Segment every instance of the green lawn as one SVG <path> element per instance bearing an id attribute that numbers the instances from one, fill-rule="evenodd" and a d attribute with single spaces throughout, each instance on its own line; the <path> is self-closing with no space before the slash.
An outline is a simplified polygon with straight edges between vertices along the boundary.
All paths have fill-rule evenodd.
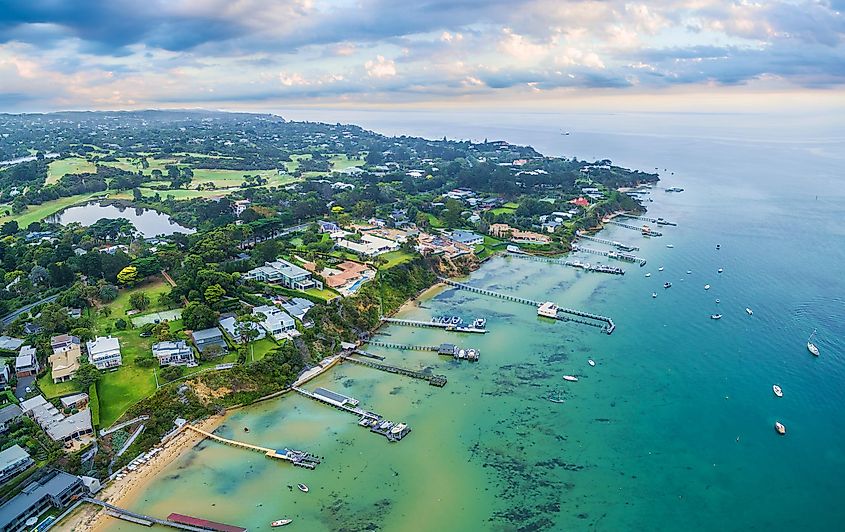
<path id="1" fill-rule="evenodd" d="M 124 365 L 112 372 L 105 372 L 97 386 L 100 405 L 100 411 L 101 427 L 106 428 L 110 426 L 125 413 L 128 408 L 142 399 L 154 393 L 156 389 L 154 372 L 153 368 L 142 368 L 135 366 L 121 340 L 121 347 Z M 137 337 L 137 331 L 133 332 Z"/>
<path id="2" fill-rule="evenodd" d="M 326 288 L 322 289 L 313 288 L 305 289 L 305 293 L 322 299 L 325 301 L 329 301 L 338 297 L 340 295 L 331 290 Z"/>
<path id="3" fill-rule="evenodd" d="M 387 262 L 380 267 L 383 269 L 387 269 L 412 260 L 415 257 L 411 254 L 401 250 L 390 252 L 379 256 L 387 261 Z"/>
<path id="4" fill-rule="evenodd" d="M 191 186 L 195 186 L 201 183 L 213 182 L 217 188 L 238 187 L 244 182 L 244 175 L 260 175 L 268 180 L 268 185 L 277 186 L 293 181 L 291 177 L 278 174 L 277 170 L 238 170 L 216 169 L 195 169 Z"/>
<path id="5" fill-rule="evenodd" d="M 499 207 L 491 210 L 492 213 L 497 215 L 500 214 L 511 214 L 515 212 L 515 208 L 506 207 L 502 206 L 504 207 Z"/>
<path id="6" fill-rule="evenodd" d="M 483 259 L 491 255 L 497 251 L 506 247 L 506 242 L 494 238 L 488 235 L 484 235 L 484 243 L 476 247 L 475 252 L 479 259 Z"/>
<path id="7" fill-rule="evenodd" d="M 49 201 L 39 205 L 28 206 L 24 212 L 19 214 L 12 214 L 0 217 L 0 225 L 8 221 L 17 221 L 20 227 L 26 227 L 33 222 L 39 221 L 60 211 L 65 208 L 78 204 L 83 203 L 103 193 L 92 193 L 71 196 Z"/>
<path id="8" fill-rule="evenodd" d="M 52 380 L 50 370 L 38 379 L 37 383 L 39 388 L 48 400 L 50 399 L 75 393 L 79 391 L 76 386 L 75 382 L 71 381 L 55 384 Z"/>
<path id="9" fill-rule="evenodd" d="M 252 358 L 255 361 L 261 360 L 269 352 L 278 347 L 278 346 L 270 337 L 266 337 L 252 343 L 251 349 L 252 351 Z"/>
<path id="10" fill-rule="evenodd" d="M 428 212 L 427 217 L 428 215 L 429 225 L 433 228 L 441 228 L 445 226 L 443 223 L 439 218 L 434 215 Z"/>
<path id="11" fill-rule="evenodd" d="M 96 326 L 99 329 L 108 324 L 112 324 L 116 319 L 121 318 L 127 319 L 126 312 L 132 309 L 130 302 L 130 297 L 132 293 L 139 292 L 144 292 L 150 300 L 150 304 L 148 308 L 144 310 L 144 313 L 149 313 L 154 311 L 165 310 L 165 306 L 159 304 L 159 296 L 163 293 L 169 292 L 172 287 L 162 278 L 157 276 L 141 284 L 131 288 L 123 288 L 119 290 L 118 297 L 112 302 L 107 305 L 111 310 L 111 315 L 107 317 L 98 312 L 95 320 Z"/>
<path id="12" fill-rule="evenodd" d="M 349 159 L 346 154 L 338 154 L 330 158 L 330 162 L 332 163 L 332 169 L 335 171 L 345 170 L 345 169 L 356 166 L 363 166 L 366 162 L 363 160 L 355 160 Z"/>
<path id="13" fill-rule="evenodd" d="M 63 176 L 68 174 L 89 173 L 94 173 L 96 169 L 95 165 L 82 157 L 72 157 L 64 159 L 54 160 L 48 164 L 48 174 L 45 183 L 47 185 L 57 183 Z"/>

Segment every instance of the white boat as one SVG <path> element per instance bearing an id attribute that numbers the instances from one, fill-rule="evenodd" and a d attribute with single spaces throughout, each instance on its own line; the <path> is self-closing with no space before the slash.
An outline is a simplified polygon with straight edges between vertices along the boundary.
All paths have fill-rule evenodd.
<path id="1" fill-rule="evenodd" d="M 808 339 L 807 344 L 807 348 L 810 353 L 815 356 L 819 356 L 820 352 L 818 347 L 812 342 L 812 339 L 816 332 L 815 328 L 813 332 Z"/>
<path id="2" fill-rule="evenodd" d="M 665 282 L 663 286 L 664 286 L 665 289 L 671 288 L 672 284 L 671 282 Z"/>
<path id="3" fill-rule="evenodd" d="M 714 314 L 710 316 L 711 318 L 712 319 L 717 320 L 722 318 L 722 315 L 720 314 Z"/>
<path id="4" fill-rule="evenodd" d="M 578 378 L 574 376 L 570 375 L 565 375 L 564 374 L 563 379 L 570 382 L 577 382 L 578 380 Z"/>
<path id="5" fill-rule="evenodd" d="M 710 289 L 710 285 L 709 284 L 705 284 L 704 287 L 705 290 L 709 290 Z"/>
<path id="6" fill-rule="evenodd" d="M 785 435 L 786 431 L 785 426 L 777 420 L 775 423 L 775 430 L 781 435 Z"/>
<path id="7" fill-rule="evenodd" d="M 391 434 L 399 434 L 407 428 L 407 424 L 403 423 L 399 423 L 393 427 L 390 431 Z"/>
<path id="8" fill-rule="evenodd" d="M 674 245 L 672 244 L 667 244 L 666 247 L 672 249 L 670 248 L 674 248 Z"/>
<path id="9" fill-rule="evenodd" d="M 692 272 L 691 270 L 687 270 L 687 272 L 686 272 L 688 275 L 693 273 Z"/>
<path id="10" fill-rule="evenodd" d="M 747 307 L 746 306 L 745 310 L 748 315 L 753 315 L 753 310 Z"/>
<path id="11" fill-rule="evenodd" d="M 595 366 L 596 364 L 594 360 L 590 359 L 588 359 L 588 364 L 591 366 Z"/>
<path id="12" fill-rule="evenodd" d="M 291 523 L 293 521 L 290 519 L 282 519 L 271 522 L 271 527 L 279 527 L 287 525 Z"/>
<path id="13" fill-rule="evenodd" d="M 717 273 L 721 273 L 719 274 L 723 273 L 723 269 L 721 268 L 720 267 L 717 271 Z"/>
<path id="14" fill-rule="evenodd" d="M 652 293 L 652 298 L 656 298 L 657 297 L 657 293 L 655 292 Z"/>
<path id="15" fill-rule="evenodd" d="M 718 303 L 716 304 L 720 303 L 720 299 L 717 298 L 715 301 L 715 303 Z"/>
<path id="16" fill-rule="evenodd" d="M 783 397 L 783 393 L 781 387 L 775 384 L 774 386 L 773 384 L 773 390 L 774 394 L 778 397 Z"/>
<path id="17" fill-rule="evenodd" d="M 297 486 L 299 490 L 305 493 L 309 492 L 309 490 L 308 486 L 302 483 L 298 483 Z"/>
<path id="18" fill-rule="evenodd" d="M 664 266 L 663 268 L 662 266 L 658 268 L 658 271 L 662 271 L 660 272 L 664 271 Z"/>
<path id="19" fill-rule="evenodd" d="M 645 277 L 650 277 L 651 275 L 651 273 L 647 273 L 646 272 Z"/>

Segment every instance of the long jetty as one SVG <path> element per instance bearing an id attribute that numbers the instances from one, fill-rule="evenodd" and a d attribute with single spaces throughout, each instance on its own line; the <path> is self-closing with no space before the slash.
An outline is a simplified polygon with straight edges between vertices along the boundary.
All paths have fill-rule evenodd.
<path id="1" fill-rule="evenodd" d="M 302 388 L 294 386 L 292 390 L 304 396 L 342 411 L 353 414 L 359 417 L 358 425 L 363 427 L 369 428 L 371 432 L 384 436 L 391 442 L 401 441 L 411 430 L 406 424 L 396 423 L 386 420 L 380 415 L 370 411 L 366 411 L 356 406 L 351 406 L 345 403 L 330 401 L 328 398 Z M 398 432 L 393 432 L 394 427 L 400 429 Z"/>
<path id="2" fill-rule="evenodd" d="M 505 255 L 531 261 L 551 263 L 569 267 L 577 268 L 592 272 L 622 275 L 625 273 L 623 269 L 610 266 L 586 264 L 577 261 L 558 259 L 527 254 L 523 254 L 507 252 Z"/>
<path id="3" fill-rule="evenodd" d="M 635 219 L 648 222 L 655 223 L 659 225 L 670 226 L 677 226 L 677 223 L 672 222 L 661 218 L 654 218 L 645 216 L 628 214 L 622 214 L 619 216 L 631 219 Z"/>
<path id="4" fill-rule="evenodd" d="M 383 317 L 380 319 L 384 322 L 399 325 L 419 327 L 437 328 L 452 332 L 475 333 L 483 334 L 488 332 L 486 328 L 481 328 L 461 326 L 453 324 L 446 324 L 437 322 L 427 321 L 413 320 L 394 318 Z"/>
<path id="5" fill-rule="evenodd" d="M 579 231 L 575 234 L 578 238 L 598 243 L 612 246 L 623 251 L 638 251 L 640 248 L 637 246 L 628 245 L 620 242 L 607 239 L 599 237 L 588 235 L 582 232 L 583 231 Z"/>
<path id="6" fill-rule="evenodd" d="M 643 232 L 643 228 L 633 225 L 615 221 L 612 220 L 605 223 L 609 224 L 614 225 L 629 229 L 638 231 Z M 650 236 L 659 237 L 664 235 L 662 233 L 654 230 L 650 230 L 646 233 Z"/>
<path id="7" fill-rule="evenodd" d="M 186 424 L 186 428 L 198 433 L 205 437 L 227 445 L 243 449 L 259 452 L 270 458 L 281 459 L 291 462 L 293 465 L 309 469 L 313 469 L 320 463 L 320 459 L 306 452 L 286 449 L 280 451 L 240 441 L 225 438 L 206 431 L 190 424 Z"/>
<path id="8" fill-rule="evenodd" d="M 569 321 L 602 328 L 607 334 L 611 334 L 615 329 L 615 325 L 612 319 L 608 317 L 574 309 L 563 307 L 558 307 L 557 312 L 576 317 L 562 316 L 558 315 L 556 319 L 563 321 Z M 448 279 L 449 278 L 439 277 L 439 281 L 456 288 L 527 305 L 537 308 L 541 306 L 540 302 L 533 300 L 476 287 Z M 577 318 L 585 318 L 603 323 L 600 325 L 584 320 L 580 320 Z"/>
<path id="9" fill-rule="evenodd" d="M 442 387 L 448 382 L 446 376 L 442 375 L 436 375 L 422 371 L 417 371 L 385 364 L 359 359 L 349 356 L 342 356 L 343 360 L 387 372 L 427 381 L 431 386 Z"/>
<path id="10" fill-rule="evenodd" d="M 83 497 L 80 501 L 100 506 L 110 515 L 133 523 L 145 526 L 151 526 L 154 524 L 192 532 L 208 532 L 208 529 L 175 522 L 161 519 L 146 515 L 133 512 L 116 506 L 101 500 L 88 497 Z"/>
<path id="11" fill-rule="evenodd" d="M 641 267 L 647 263 L 646 259 L 629 254 L 615 251 L 601 250 L 585 247 L 573 243 L 572 250 L 592 254 L 604 256 L 626 262 L 639 263 Z"/>
<path id="12" fill-rule="evenodd" d="M 463 349 L 453 344 L 445 343 L 438 346 L 432 346 L 403 344 L 373 340 L 366 342 L 371 345 L 402 350 L 408 350 L 434 352 L 446 356 L 451 356 L 455 359 L 477 361 L 480 355 L 478 349 L 469 348 Z M 384 361 L 384 356 L 379 358 Z M 360 351 L 355 352 L 360 354 Z"/>

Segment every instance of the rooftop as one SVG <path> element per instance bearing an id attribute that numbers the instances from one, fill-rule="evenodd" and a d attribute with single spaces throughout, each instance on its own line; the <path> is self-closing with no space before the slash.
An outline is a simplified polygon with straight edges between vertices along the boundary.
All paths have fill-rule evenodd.
<path id="1" fill-rule="evenodd" d="M 82 481 L 77 477 L 61 471 L 56 470 L 24 487 L 21 492 L 0 507 L 0 530 L 5 530 L 9 523 L 28 510 L 46 496 L 56 496 L 70 488 L 76 483 Z"/>
<path id="2" fill-rule="evenodd" d="M 206 340 L 222 338 L 222 333 L 216 326 L 211 328 L 195 331 L 192 334 L 194 341 L 202 341 Z"/>
<path id="3" fill-rule="evenodd" d="M 0 452 L 0 471 L 21 461 L 30 458 L 29 454 L 22 448 L 16 444 Z"/>

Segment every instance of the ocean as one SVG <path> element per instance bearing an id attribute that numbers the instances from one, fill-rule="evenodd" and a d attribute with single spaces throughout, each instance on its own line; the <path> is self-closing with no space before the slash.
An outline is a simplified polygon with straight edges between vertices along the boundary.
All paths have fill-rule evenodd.
<path id="1" fill-rule="evenodd" d="M 305 449 L 325 458 L 316 471 L 306 471 L 248 452 L 205 441 L 183 456 L 130 505 L 131 510 L 162 517 L 174 511 L 262 530 L 274 519 L 291 518 L 297 530 L 742 530 L 767 529 L 838 530 L 845 517 L 845 423 L 845 352 L 845 267 L 845 121 L 833 116 L 733 114 L 508 114 L 291 111 L 280 113 L 289 118 L 349 122 L 382 132 L 443 138 L 501 139 L 531 145 L 546 154 L 611 160 L 624 166 L 661 172 L 661 181 L 647 201 L 648 215 L 678 222 L 659 238 L 645 238 L 635 231 L 611 225 L 600 236 L 638 246 L 646 266 L 624 263 L 625 276 L 588 273 L 558 265 L 495 256 L 464 281 L 475 286 L 611 316 L 618 327 L 610 337 L 590 327 L 538 318 L 532 307 L 453 289 L 441 289 L 402 315 L 419 320 L 443 314 L 488 318 L 487 335 L 457 335 L 441 331 L 393 326 L 381 330 L 384 341 L 425 345 L 449 341 L 482 350 L 479 363 L 459 362 L 426 352 L 368 348 L 393 364 L 415 369 L 426 367 L 449 378 L 445 388 L 347 363 L 309 383 L 356 397 L 364 408 L 410 424 L 412 433 L 396 444 L 357 426 L 355 417 L 295 395 L 234 411 L 217 433 L 269 447 Z M 822 356 L 812 358 L 805 345 L 813 329 Z M 787 436 L 778 436 L 772 427 L 777 419 L 787 427 Z M 108 530 L 143 530 L 135 525 L 115 523 Z M 301 481 L 311 486 L 307 495 L 294 488 Z M 774 397 L 772 384 L 783 387 L 784 398 Z M 599 256 L 575 254 L 581 260 L 596 262 Z M 578 375 L 578 382 L 563 382 L 563 374 Z M 670 186 L 684 187 L 684 193 L 664 192 Z"/>

